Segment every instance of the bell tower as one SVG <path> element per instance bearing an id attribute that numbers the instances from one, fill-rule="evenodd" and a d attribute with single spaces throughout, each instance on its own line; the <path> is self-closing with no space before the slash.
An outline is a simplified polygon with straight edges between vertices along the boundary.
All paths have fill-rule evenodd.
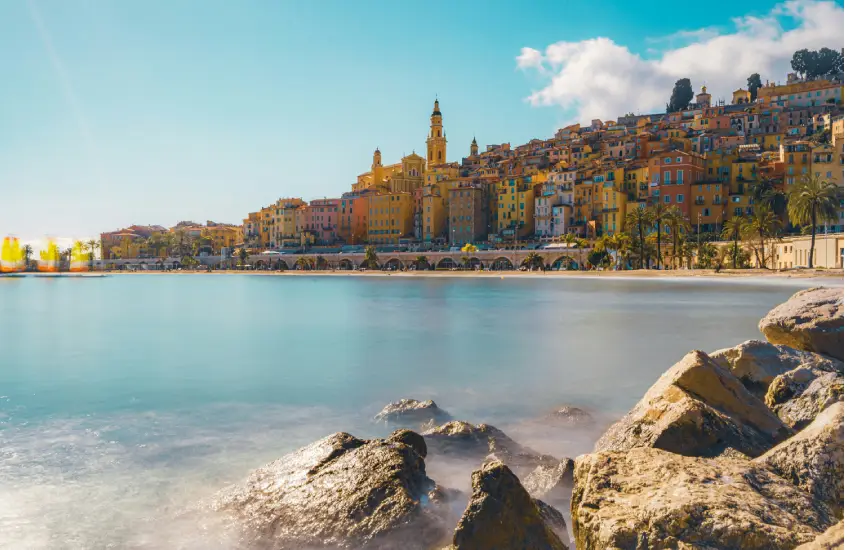
<path id="1" fill-rule="evenodd" d="M 430 134 L 426 141 L 427 145 L 427 162 L 429 166 L 447 162 L 446 159 L 446 146 L 447 142 L 444 130 L 443 131 L 442 115 L 439 108 L 439 101 L 435 99 L 433 111 L 431 117 Z"/>
<path id="2" fill-rule="evenodd" d="M 470 156 L 477 156 L 478 154 L 478 145 L 475 137 L 473 137 L 470 148 Z"/>
<path id="3" fill-rule="evenodd" d="M 382 157 L 379 148 L 374 151 L 373 156 L 372 171 L 373 185 L 380 185 L 382 182 L 384 177 L 383 172 Z"/>

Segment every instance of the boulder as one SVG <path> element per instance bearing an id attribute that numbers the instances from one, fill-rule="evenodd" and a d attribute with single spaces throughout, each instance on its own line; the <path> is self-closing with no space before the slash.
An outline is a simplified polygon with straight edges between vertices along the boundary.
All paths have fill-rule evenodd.
<path id="1" fill-rule="evenodd" d="M 441 455 L 457 457 L 480 461 L 486 460 L 492 462 L 500 461 L 505 464 L 519 475 L 526 475 L 540 465 L 554 465 L 559 461 L 553 456 L 541 454 L 516 442 L 499 429 L 486 424 L 475 425 L 461 421 L 451 421 L 445 424 L 431 428 L 423 432 L 431 455 Z"/>
<path id="2" fill-rule="evenodd" d="M 569 548 L 555 532 L 555 528 L 544 521 L 544 516 L 554 524 L 564 521 L 559 512 L 533 500 L 510 469 L 502 463 L 492 462 L 485 464 L 472 474 L 472 494 L 468 505 L 455 530 L 451 549 L 456 550 L 482 550 L 505 549 L 540 550 L 561 550 Z"/>
<path id="3" fill-rule="evenodd" d="M 802 366 L 776 377 L 769 387 L 765 399 L 766 404 L 786 425 L 799 430 L 814 420 L 819 413 L 830 405 L 843 399 L 843 377 L 841 372 L 830 372 L 813 367 Z"/>
<path id="4" fill-rule="evenodd" d="M 626 452 L 602 452 L 579 456 L 576 460 L 571 511 L 575 544 L 578 549 L 626 549 L 727 548 L 747 550 L 786 550 L 813 540 L 835 521 L 832 512 L 827 506 L 764 467 L 749 460 L 729 458 L 710 459 L 684 456 L 654 448 L 637 448 Z"/>
<path id="5" fill-rule="evenodd" d="M 774 344 L 782 344 L 796 349 L 820 353 L 841 360 L 843 360 L 843 287 L 818 287 L 797 292 L 787 301 L 771 310 L 759 323 L 759 327 L 768 341 Z"/>
<path id="6" fill-rule="evenodd" d="M 398 401 L 389 403 L 374 417 L 374 421 L 403 426 L 419 427 L 424 424 L 430 422 L 437 424 L 447 421 L 451 418 L 447 412 L 437 406 L 433 400 L 421 401 L 413 399 L 402 399 Z"/>
<path id="7" fill-rule="evenodd" d="M 524 478 L 523 485 L 532 497 L 543 500 L 556 507 L 568 510 L 573 483 L 574 460 L 565 458 L 556 464 L 550 465 L 539 465 Z"/>
<path id="8" fill-rule="evenodd" d="M 843 531 L 845 527 L 842 520 L 840 522 L 830 527 L 821 535 L 811 542 L 799 546 L 794 550 L 841 550 L 845 549 L 845 536 L 843 536 Z"/>
<path id="9" fill-rule="evenodd" d="M 815 353 L 798 350 L 782 345 L 777 345 L 758 340 L 749 340 L 731 348 L 722 349 L 708 354 L 716 363 L 732 372 L 752 394 L 763 400 L 769 386 L 777 376 L 802 366 L 811 367 L 831 372 L 842 372 L 842 362 Z"/>
<path id="10" fill-rule="evenodd" d="M 842 464 L 845 451 L 843 444 L 843 403 L 840 401 L 825 409 L 812 423 L 797 434 L 754 460 L 758 463 L 767 466 L 777 474 L 808 492 L 831 508 L 838 519 L 842 519 L 845 469 Z"/>
<path id="11" fill-rule="evenodd" d="M 751 457 L 758 456 L 793 433 L 758 399 L 751 395 L 736 377 L 700 351 L 693 351 L 663 374 L 629 413 L 605 432 L 596 444 L 595 451 L 624 451 L 637 447 L 653 447 L 688 456 L 717 456 L 729 447 Z"/>
<path id="12" fill-rule="evenodd" d="M 564 426 L 588 426 L 593 424 L 594 420 L 591 414 L 583 409 L 571 406 L 561 406 L 544 417 L 552 424 Z"/>
<path id="13" fill-rule="evenodd" d="M 334 548 L 386 549 L 399 547 L 427 550 L 448 537 L 448 506 L 446 494 L 426 474 L 424 461 L 419 451 L 421 441 L 403 430 L 386 439 L 362 440 L 345 433 L 336 433 L 287 455 L 255 471 L 241 484 L 222 490 L 210 507 L 231 517 L 244 546 L 276 550 Z"/>
<path id="14" fill-rule="evenodd" d="M 541 500 L 535 498 L 533 500 L 539 510 L 540 516 L 544 522 L 558 537 L 561 541 L 568 545 L 570 539 L 564 515 L 555 507 Z"/>

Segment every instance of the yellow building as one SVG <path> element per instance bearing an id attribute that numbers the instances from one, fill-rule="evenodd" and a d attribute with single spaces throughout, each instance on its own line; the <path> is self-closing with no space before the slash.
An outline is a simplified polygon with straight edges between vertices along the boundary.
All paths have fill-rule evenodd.
<path id="1" fill-rule="evenodd" d="M 497 205 L 497 229 L 499 233 L 507 237 L 511 237 L 515 235 L 517 239 L 526 237 L 534 232 L 534 200 L 535 196 L 534 185 L 530 176 L 507 178 L 499 182 L 497 193 L 498 198 Z"/>
<path id="2" fill-rule="evenodd" d="M 414 206 L 413 195 L 405 192 L 397 192 L 395 193 L 372 194 L 367 197 L 368 205 L 368 242 L 372 244 L 398 244 L 401 239 L 413 238 L 413 224 Z"/>
<path id="3" fill-rule="evenodd" d="M 784 163 L 785 182 L 787 186 L 791 185 L 800 181 L 802 177 L 810 173 L 812 151 L 809 141 L 796 141 L 780 147 L 780 161 Z"/>
<path id="4" fill-rule="evenodd" d="M 740 88 L 734 91 L 732 95 L 732 104 L 736 105 L 739 104 L 746 104 L 751 102 L 751 95 L 750 91 L 746 90 Z"/>
<path id="5" fill-rule="evenodd" d="M 446 149 L 447 142 L 445 132 L 443 128 L 442 115 L 439 106 L 439 101 L 435 99 L 433 111 L 430 118 L 430 133 L 426 141 L 427 149 L 427 162 L 429 167 L 447 162 Z"/>
<path id="6" fill-rule="evenodd" d="M 831 144 L 820 144 L 812 147 L 812 157 L 811 174 L 825 181 L 833 182 L 841 188 L 843 184 L 843 158 Z"/>
<path id="7" fill-rule="evenodd" d="M 203 231 L 203 235 L 211 239 L 212 243 L 212 253 L 216 255 L 221 253 L 222 248 L 227 248 L 231 251 L 234 246 L 242 242 L 242 227 L 228 224 L 216 224 L 212 222 L 208 222 Z"/>
<path id="8" fill-rule="evenodd" d="M 261 217 L 260 212 L 253 212 L 248 214 L 248 217 L 243 220 L 242 231 L 242 242 L 246 245 L 253 245 L 258 244 L 260 247 L 260 223 Z"/>
<path id="9" fill-rule="evenodd" d="M 437 239 L 445 238 L 447 234 L 449 209 L 448 204 L 448 199 L 442 195 L 441 188 L 437 185 L 426 185 L 421 190 L 421 195 L 419 209 L 421 231 L 420 232 L 420 237 L 423 242 L 431 242 Z"/>
<path id="10" fill-rule="evenodd" d="M 599 220 L 602 234 L 613 235 L 624 230 L 625 218 L 627 210 L 627 201 L 628 195 L 625 191 L 620 189 L 620 183 L 616 183 L 611 181 L 606 181 L 600 185 L 599 197 L 601 201 L 601 212 Z"/>

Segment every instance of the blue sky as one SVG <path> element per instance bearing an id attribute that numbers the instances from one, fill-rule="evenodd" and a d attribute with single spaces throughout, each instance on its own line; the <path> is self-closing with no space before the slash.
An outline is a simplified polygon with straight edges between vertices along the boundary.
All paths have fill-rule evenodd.
<path id="1" fill-rule="evenodd" d="M 481 145 L 509 141 L 514 144 L 551 135 L 556 127 L 580 117 L 614 117 L 622 112 L 586 112 L 631 106 L 647 110 L 651 104 L 634 101 L 639 92 L 622 83 L 626 96 L 594 104 L 583 94 L 602 95 L 590 90 L 552 87 L 555 75 L 587 83 L 601 78 L 574 77 L 552 57 L 516 63 L 524 47 L 541 52 L 562 40 L 601 57 L 593 39 L 604 36 L 648 70 L 671 74 L 671 53 L 725 34 L 763 35 L 749 26 L 785 11 L 774 2 L 708 2 L 705 10 L 680 9 L 677 2 L 532 2 L 524 6 L 502 1 L 311 1 L 307 2 L 202 0 L 165 1 L 11 0 L 0 3 L 0 67 L 3 71 L 0 104 L 0 231 L 31 239 L 47 235 L 83 237 L 135 223 L 173 224 L 180 220 L 239 222 L 248 213 L 283 196 L 339 196 L 369 166 L 373 149 L 378 145 L 389 163 L 406 153 L 423 151 L 434 94 L 440 98 L 449 145 L 449 160 L 461 160 L 474 134 Z M 606 52 L 609 74 L 619 73 L 617 49 Z M 783 33 L 813 16 L 781 21 Z M 664 103 L 670 92 L 658 78 L 656 93 Z M 545 89 L 551 91 L 529 102 L 529 95 Z M 781 55 L 769 67 L 782 69 Z M 804 7 L 823 3 L 801 0 Z M 735 18 L 745 18 L 739 31 Z"/>

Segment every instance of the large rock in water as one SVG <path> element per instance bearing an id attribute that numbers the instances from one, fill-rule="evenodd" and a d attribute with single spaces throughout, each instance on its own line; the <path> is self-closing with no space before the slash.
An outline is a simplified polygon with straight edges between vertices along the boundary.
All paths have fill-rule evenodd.
<path id="1" fill-rule="evenodd" d="M 765 396 L 769 386 L 777 376 L 802 366 L 832 372 L 842 372 L 842 362 L 825 356 L 810 352 L 797 350 L 786 346 L 773 344 L 758 340 L 749 340 L 731 348 L 722 349 L 708 354 L 716 363 L 732 372 L 752 394 L 761 399 Z"/>
<path id="2" fill-rule="evenodd" d="M 385 440 L 362 440 L 345 433 L 336 433 L 281 458 L 253 472 L 244 483 L 222 491 L 212 505 L 213 509 L 230 514 L 240 531 L 240 538 L 246 547 L 279 550 L 333 548 L 359 548 L 374 549 L 405 548 L 427 550 L 443 541 L 448 535 L 444 494 L 426 474 L 424 461 L 425 443 L 419 435 L 406 431 L 400 431 Z"/>
<path id="3" fill-rule="evenodd" d="M 758 456 L 793 433 L 763 403 L 748 392 L 739 380 L 700 351 L 693 351 L 663 374 L 634 408 L 603 435 L 596 444 L 595 451 L 624 451 L 638 447 L 653 447 L 688 456 L 717 456 L 729 447 L 751 457 Z"/>
<path id="4" fill-rule="evenodd" d="M 566 458 L 553 465 L 539 465 L 524 478 L 523 485 L 532 497 L 541 499 L 556 507 L 563 509 L 568 509 L 573 483 L 574 460 Z"/>
<path id="5" fill-rule="evenodd" d="M 796 435 L 780 444 L 756 459 L 755 462 L 765 465 L 783 478 L 792 482 L 829 506 L 834 512 L 837 518 L 842 519 L 845 468 L 843 468 L 843 459 L 845 452 L 843 445 L 843 402 L 838 402 L 825 410 L 808 426 Z"/>
<path id="6" fill-rule="evenodd" d="M 801 545 L 794 550 L 841 550 L 845 549 L 845 537 L 843 533 L 845 526 L 841 520 L 840 522 L 831 527 L 816 539 L 812 542 Z"/>
<path id="7" fill-rule="evenodd" d="M 797 349 L 816 352 L 842 360 L 845 341 L 843 337 L 843 289 L 839 287 L 818 287 L 797 292 L 786 302 L 774 308 L 760 322 L 758 326 L 768 340 L 775 344 L 782 344 Z"/>
<path id="8" fill-rule="evenodd" d="M 454 532 L 452 550 L 495 550 L 499 549 L 542 550 L 561 550 L 569 548 L 555 532 L 554 526 L 547 524 L 547 520 L 556 524 L 564 521 L 559 513 L 532 499 L 508 467 L 498 462 L 489 462 L 472 474 L 472 494 L 469 503 Z"/>
<path id="9" fill-rule="evenodd" d="M 802 366 L 776 377 L 769 387 L 765 399 L 766 405 L 787 425 L 795 429 L 801 429 L 815 419 L 818 414 L 829 406 L 843 399 L 843 376 L 841 372 L 830 372 L 813 367 Z"/>
<path id="10" fill-rule="evenodd" d="M 516 442 L 499 429 L 486 424 L 475 425 L 461 421 L 452 421 L 422 432 L 432 455 L 446 455 L 480 461 L 487 459 L 500 461 L 521 476 L 529 473 L 540 465 L 555 466 L 559 460 L 549 455 L 541 454 Z"/>
<path id="11" fill-rule="evenodd" d="M 436 424 L 447 421 L 451 418 L 447 412 L 437 406 L 433 400 L 420 401 L 413 399 L 402 399 L 398 401 L 389 403 L 374 417 L 374 421 L 398 425 L 418 427 L 429 422 Z"/>
<path id="12" fill-rule="evenodd" d="M 730 458 L 710 459 L 687 457 L 657 449 L 639 448 L 624 452 L 603 452 L 580 456 L 576 460 L 571 512 L 576 546 L 579 550 L 617 549 L 624 550 L 693 548 L 759 550 L 790 550 L 799 544 L 811 541 L 835 521 L 831 510 L 824 504 L 762 466 L 748 460 Z"/>

